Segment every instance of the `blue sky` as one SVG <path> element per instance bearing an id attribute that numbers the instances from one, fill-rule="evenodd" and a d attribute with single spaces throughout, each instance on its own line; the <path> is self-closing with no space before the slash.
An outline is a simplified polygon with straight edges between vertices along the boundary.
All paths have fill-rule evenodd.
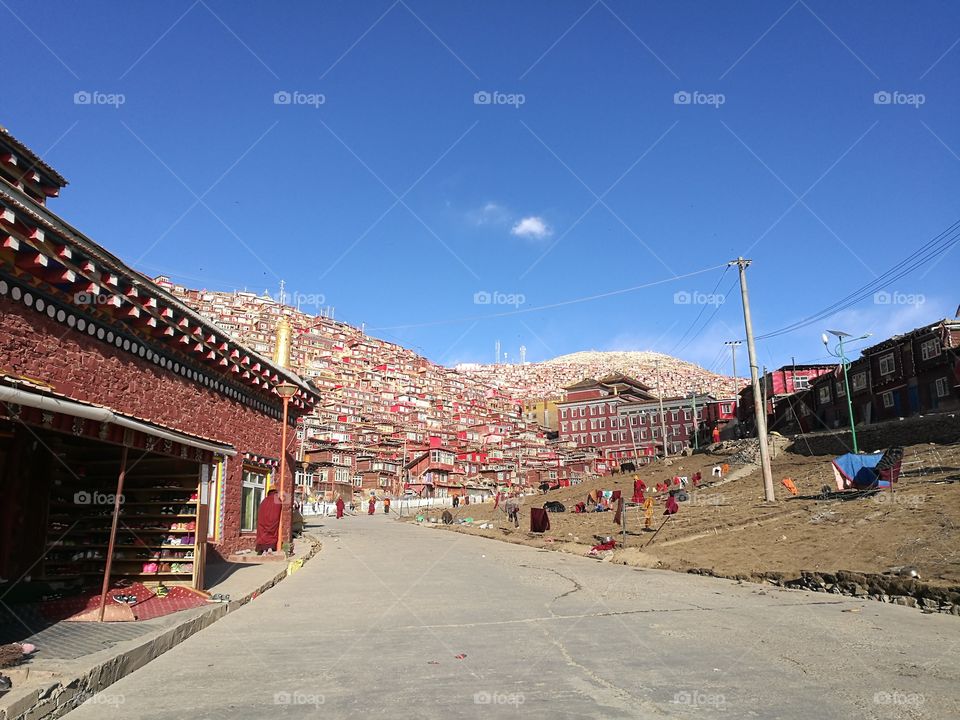
<path id="1" fill-rule="evenodd" d="M 334 305 L 336 317 L 418 350 L 439 363 L 491 362 L 497 338 L 514 361 L 523 343 L 530 361 L 584 349 L 658 350 L 727 371 L 723 341 L 743 337 L 742 313 L 732 271 L 717 267 L 741 254 L 754 260 L 748 274 L 757 333 L 771 331 L 817 311 L 881 273 L 960 218 L 960 5 L 949 2 L 837 4 L 820 0 L 748 2 L 629 2 L 622 0 L 476 3 L 404 0 L 302 2 L 30 3 L 5 0 L 1 8 L 14 73 L 7 73 L 2 121 L 72 182 L 51 207 L 136 268 L 199 287 L 277 291 L 281 278 L 305 310 Z M 959 249 L 894 285 L 889 304 L 870 299 L 834 318 L 760 344 L 760 361 L 769 365 L 825 359 L 819 336 L 828 327 L 883 336 L 955 313 Z M 646 288 L 582 302 L 567 302 L 638 286 Z"/>

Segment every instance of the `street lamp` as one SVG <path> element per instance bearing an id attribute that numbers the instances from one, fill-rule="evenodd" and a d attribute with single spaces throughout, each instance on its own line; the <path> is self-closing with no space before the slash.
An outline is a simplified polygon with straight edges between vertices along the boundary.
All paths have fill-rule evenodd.
<path id="1" fill-rule="evenodd" d="M 282 382 L 276 386 L 275 391 L 283 400 L 279 478 L 279 482 L 274 484 L 279 486 L 279 493 L 281 504 L 281 510 L 278 537 L 278 551 L 282 552 L 283 545 L 289 532 L 290 514 L 285 512 L 284 507 L 287 501 L 287 497 L 285 477 L 286 469 L 286 460 L 288 409 L 290 399 L 297 393 L 298 387 L 292 383 Z"/>
<path id="2" fill-rule="evenodd" d="M 848 412 L 852 438 L 853 453 L 858 453 L 859 451 L 855 426 L 854 415 L 852 405 L 852 400 L 848 378 L 848 371 L 849 363 L 845 357 L 844 348 L 844 342 L 845 338 L 851 338 L 850 334 L 842 331 L 834 330 L 829 330 L 821 335 L 821 339 L 826 349 L 829 354 L 840 359 L 843 372 L 845 391 L 848 408 Z M 838 347 L 837 351 L 831 351 L 829 345 L 829 338 L 828 333 L 838 338 Z M 853 338 L 854 341 L 864 339 L 871 336 L 870 332 L 857 338 Z"/>

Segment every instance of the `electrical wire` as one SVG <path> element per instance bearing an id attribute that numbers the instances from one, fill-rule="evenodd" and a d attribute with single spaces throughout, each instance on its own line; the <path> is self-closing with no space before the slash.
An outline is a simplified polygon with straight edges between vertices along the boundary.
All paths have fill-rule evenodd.
<path id="1" fill-rule="evenodd" d="M 724 263 L 699 270 L 654 281 L 631 287 L 606 292 L 584 297 L 537 306 L 493 313 L 419 323 L 377 327 L 371 327 L 368 331 L 396 330 L 426 327 L 475 321 L 524 314 L 573 305 L 625 294 L 695 276 L 710 272 L 728 266 Z"/>
<path id="2" fill-rule="evenodd" d="M 670 354 L 675 355 L 683 351 L 696 339 L 699 334 L 709 326 L 719 311 L 725 304 L 725 302 L 720 302 L 715 304 L 713 312 L 708 316 L 706 320 L 695 333 L 691 336 L 689 340 L 678 349 Z M 739 281 L 739 277 L 736 277 L 723 295 L 724 299 L 731 294 L 733 289 Z"/>
<path id="3" fill-rule="evenodd" d="M 675 343 L 668 354 L 672 355 L 676 355 L 677 349 L 699 321 L 707 307 L 707 303 L 701 303 L 700 310 L 696 317 L 687 329 Z M 728 263 L 724 269 L 710 294 L 712 297 L 716 297 L 716 292 L 730 267 Z"/>
<path id="4" fill-rule="evenodd" d="M 960 240 L 960 219 L 875 279 L 825 308 L 812 315 L 773 331 L 756 336 L 756 340 L 762 340 L 780 336 L 796 331 L 851 307 L 869 296 L 882 290 L 911 273 L 934 258 L 943 254 Z"/>

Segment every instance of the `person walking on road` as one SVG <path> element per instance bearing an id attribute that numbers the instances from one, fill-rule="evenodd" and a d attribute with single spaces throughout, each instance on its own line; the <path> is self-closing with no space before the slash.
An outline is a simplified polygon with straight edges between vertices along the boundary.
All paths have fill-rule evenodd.
<path id="1" fill-rule="evenodd" d="M 368 505 L 368 515 L 374 515 L 376 502 L 376 496 L 370 498 Z"/>
<path id="2" fill-rule="evenodd" d="M 389 514 L 390 509 L 391 501 L 389 497 L 385 497 L 383 501 L 383 504 L 384 514 Z"/>
<path id="3" fill-rule="evenodd" d="M 342 496 L 338 496 L 335 504 L 336 506 L 336 518 L 341 519 L 344 514 L 344 509 L 345 505 Z"/>

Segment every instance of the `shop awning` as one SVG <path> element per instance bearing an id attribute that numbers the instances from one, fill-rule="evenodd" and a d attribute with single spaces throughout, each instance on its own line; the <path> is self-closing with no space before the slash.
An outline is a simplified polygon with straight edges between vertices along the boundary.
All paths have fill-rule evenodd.
<path id="1" fill-rule="evenodd" d="M 61 397 L 7 385 L 0 384 L 0 402 L 20 405 L 44 411 L 111 424 L 150 436 L 206 451 L 231 457 L 237 454 L 236 449 L 231 445 L 192 435 L 143 421 L 117 412 L 107 407 L 81 403 Z M 7 382 L 18 380 L 8 377 L 2 379 Z"/>

